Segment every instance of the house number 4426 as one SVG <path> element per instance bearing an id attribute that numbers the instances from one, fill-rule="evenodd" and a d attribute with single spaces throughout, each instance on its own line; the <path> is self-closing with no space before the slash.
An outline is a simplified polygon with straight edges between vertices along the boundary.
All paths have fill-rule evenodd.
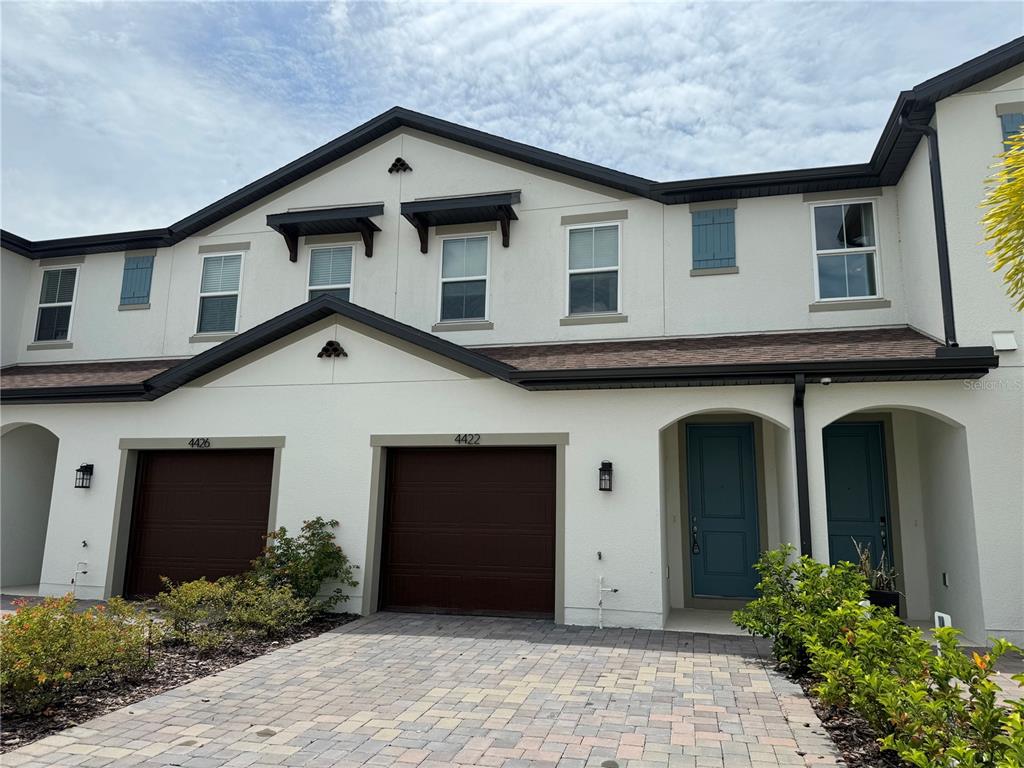
<path id="1" fill-rule="evenodd" d="M 211 444 L 210 438 L 206 437 L 196 437 L 189 440 L 188 443 L 189 447 L 194 448 L 209 448 Z"/>

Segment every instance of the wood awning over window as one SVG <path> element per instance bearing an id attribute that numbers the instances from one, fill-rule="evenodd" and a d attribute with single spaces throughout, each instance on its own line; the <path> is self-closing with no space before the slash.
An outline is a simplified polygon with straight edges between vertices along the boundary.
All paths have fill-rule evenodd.
<path id="1" fill-rule="evenodd" d="M 359 233 L 362 237 L 367 258 L 373 256 L 373 234 L 381 229 L 371 221 L 371 217 L 383 215 L 384 203 L 377 204 L 296 211 L 267 215 L 267 225 L 282 235 L 288 246 L 290 261 L 297 262 L 298 238 L 302 236 Z"/>
<path id="2" fill-rule="evenodd" d="M 520 202 L 520 190 L 459 197 L 439 198 L 401 203 L 401 213 L 416 229 L 419 236 L 421 253 L 428 253 L 428 236 L 430 227 L 474 223 L 497 222 L 500 226 L 502 237 L 502 245 L 507 248 L 510 241 L 510 222 L 518 218 L 512 206 Z"/>

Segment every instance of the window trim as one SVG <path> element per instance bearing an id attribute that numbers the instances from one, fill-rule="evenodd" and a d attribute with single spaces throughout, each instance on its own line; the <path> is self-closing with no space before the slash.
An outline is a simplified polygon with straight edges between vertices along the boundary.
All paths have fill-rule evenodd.
<path id="1" fill-rule="evenodd" d="M 228 250 L 220 252 L 203 253 L 199 273 L 199 287 L 195 309 L 195 315 L 196 319 L 194 336 L 223 335 L 227 333 L 233 334 L 238 333 L 241 307 L 241 295 L 247 251 L 241 250 Z M 238 289 L 234 291 L 220 291 L 203 293 L 202 288 L 202 282 L 206 259 L 211 258 L 229 256 L 240 255 L 240 263 Z M 230 331 L 201 331 L 199 327 L 201 318 L 201 307 L 202 299 L 206 297 L 226 296 L 237 295 L 234 328 Z"/>
<path id="2" fill-rule="evenodd" d="M 479 232 L 454 234 L 437 237 L 441 241 L 438 269 L 437 307 L 436 316 L 438 325 L 457 324 L 471 322 L 490 322 L 491 262 L 491 239 L 492 231 L 483 231 Z M 444 242 L 448 240 L 465 240 L 482 236 L 486 241 L 486 271 L 483 277 L 485 283 L 484 300 L 485 298 L 484 316 L 477 318 L 443 319 L 442 315 L 443 311 L 443 288 L 446 283 L 479 281 L 480 277 L 469 277 L 447 278 L 443 277 L 443 264 Z"/>
<path id="3" fill-rule="evenodd" d="M 306 272 L 307 276 L 304 302 L 310 300 L 310 292 L 314 290 L 334 290 L 347 288 L 349 293 L 349 301 L 353 301 L 356 265 L 357 261 L 357 243 L 351 241 L 347 242 L 337 241 L 339 242 L 309 244 L 305 245 L 306 251 Z M 311 285 L 312 251 L 316 249 L 333 248 L 352 248 L 352 262 L 350 270 L 350 280 L 348 284 L 339 284 L 316 286 Z"/>
<path id="4" fill-rule="evenodd" d="M 35 324 L 32 344 L 64 344 L 72 342 L 76 307 L 76 300 L 78 295 L 81 264 L 63 264 L 44 267 L 41 272 L 40 295 L 42 291 L 42 286 L 47 272 L 54 271 L 75 270 L 75 278 L 71 302 L 58 302 L 42 304 L 41 297 L 36 303 Z M 42 308 L 59 307 L 70 306 L 71 310 L 69 315 L 67 336 L 63 339 L 42 340 L 38 339 L 39 323 L 39 313 Z"/>
<path id="5" fill-rule="evenodd" d="M 565 226 L 565 284 L 564 299 L 565 317 L 593 317 L 617 315 L 623 314 L 622 297 L 623 284 L 622 273 L 622 222 L 617 220 L 612 221 L 590 222 L 583 224 Z M 595 267 L 583 269 L 570 269 L 570 239 L 572 231 L 583 229 L 594 229 L 607 226 L 615 226 L 617 230 L 617 262 L 615 268 L 603 267 Z M 617 293 L 615 309 L 596 312 L 582 312 L 572 313 L 570 305 L 570 292 L 571 276 L 577 274 L 600 273 L 613 271 L 617 272 Z"/>
<path id="6" fill-rule="evenodd" d="M 810 215 L 810 240 L 811 246 L 815 303 L 840 303 L 884 298 L 881 264 L 882 240 L 878 218 L 878 202 L 880 197 L 865 197 L 845 198 L 807 203 Z M 815 209 L 821 207 L 830 207 L 863 203 L 871 204 L 873 230 L 875 235 L 875 242 L 874 246 L 818 250 L 816 236 Z M 819 256 L 857 254 L 872 250 L 874 263 L 875 293 L 868 295 L 863 295 L 823 298 L 820 293 Z"/>

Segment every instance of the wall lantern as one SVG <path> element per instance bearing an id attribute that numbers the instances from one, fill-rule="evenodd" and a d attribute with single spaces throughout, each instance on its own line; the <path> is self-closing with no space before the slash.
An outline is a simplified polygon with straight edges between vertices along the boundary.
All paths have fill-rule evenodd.
<path id="1" fill-rule="evenodd" d="M 613 465 L 611 461 L 606 460 L 601 462 L 599 470 L 599 491 L 612 491 L 612 485 Z"/>
<path id="2" fill-rule="evenodd" d="M 75 488 L 90 488 L 91 484 L 91 479 L 93 474 L 94 464 L 83 464 L 76 470 L 75 477 Z"/>

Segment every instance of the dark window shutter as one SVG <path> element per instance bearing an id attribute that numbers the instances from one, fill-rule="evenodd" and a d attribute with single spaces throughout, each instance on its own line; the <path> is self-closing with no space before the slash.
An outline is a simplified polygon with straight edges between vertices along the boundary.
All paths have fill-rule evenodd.
<path id="1" fill-rule="evenodd" d="M 735 231 L 735 209 L 718 209 L 692 212 L 693 268 L 700 269 L 730 267 L 735 266 L 736 260 Z"/>
<path id="2" fill-rule="evenodd" d="M 150 298 L 150 291 L 154 259 L 153 255 L 141 255 L 139 256 L 127 256 L 125 260 L 120 301 L 121 305 L 135 305 L 148 303 Z"/>

